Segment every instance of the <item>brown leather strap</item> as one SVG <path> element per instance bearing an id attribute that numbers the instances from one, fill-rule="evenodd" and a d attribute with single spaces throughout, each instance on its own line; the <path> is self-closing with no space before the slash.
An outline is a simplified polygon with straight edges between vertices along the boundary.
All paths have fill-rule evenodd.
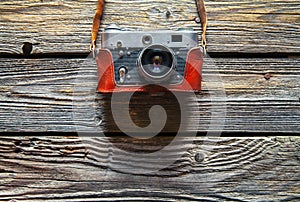
<path id="1" fill-rule="evenodd" d="M 202 29 L 202 46 L 204 49 L 205 52 L 206 50 L 206 37 L 207 21 L 207 17 L 205 5 L 204 0 L 196 0 L 197 7 L 199 16 L 201 21 Z"/>
<path id="2" fill-rule="evenodd" d="M 101 19 L 102 16 L 105 3 L 105 0 L 98 0 L 98 4 L 96 12 L 93 20 L 92 35 L 92 42 L 90 48 L 90 50 L 95 50 L 96 48 L 96 43 L 99 27 L 100 27 Z M 202 47 L 204 48 L 204 52 L 206 49 L 206 38 L 207 20 L 206 9 L 205 7 L 204 0 L 196 0 L 197 7 L 199 16 L 201 21 L 202 29 Z"/>
<path id="3" fill-rule="evenodd" d="M 100 25 L 103 12 L 104 8 L 105 0 L 98 0 L 97 10 L 96 11 L 93 21 L 92 34 L 91 32 L 92 38 L 92 42 L 90 46 L 90 49 L 91 51 L 96 49 L 96 43 L 98 32 Z"/>

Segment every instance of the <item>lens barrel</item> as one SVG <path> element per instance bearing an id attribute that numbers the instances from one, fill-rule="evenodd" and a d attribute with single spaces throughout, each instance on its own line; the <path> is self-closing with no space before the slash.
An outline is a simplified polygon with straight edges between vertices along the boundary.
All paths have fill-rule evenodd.
<path id="1" fill-rule="evenodd" d="M 176 65 L 176 60 L 173 51 L 167 47 L 163 45 L 157 44 L 153 44 L 143 49 L 140 54 L 138 58 L 137 63 L 139 70 L 140 76 L 142 76 L 145 80 L 156 83 L 159 83 L 167 81 L 174 72 L 175 70 Z"/>

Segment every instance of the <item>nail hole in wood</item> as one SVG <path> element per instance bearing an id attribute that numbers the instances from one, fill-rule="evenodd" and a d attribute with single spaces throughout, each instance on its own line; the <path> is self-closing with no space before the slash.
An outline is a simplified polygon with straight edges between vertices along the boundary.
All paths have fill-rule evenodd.
<path id="1" fill-rule="evenodd" d="M 171 16 L 171 12 L 168 10 L 166 13 L 166 17 L 169 18 Z"/>
<path id="2" fill-rule="evenodd" d="M 22 48 L 22 52 L 24 56 L 29 56 L 31 53 L 33 48 L 33 44 L 28 42 L 24 42 Z"/>
<path id="3" fill-rule="evenodd" d="M 95 119 L 96 126 L 100 126 L 101 125 L 103 121 L 102 117 L 98 116 L 96 116 Z"/>
<path id="4" fill-rule="evenodd" d="M 199 152 L 199 154 L 198 152 L 195 156 L 195 161 L 199 163 L 203 162 L 204 160 L 204 154 Z"/>
<path id="5" fill-rule="evenodd" d="M 271 74 L 267 73 L 264 75 L 264 77 L 266 80 L 270 80 L 271 76 Z"/>

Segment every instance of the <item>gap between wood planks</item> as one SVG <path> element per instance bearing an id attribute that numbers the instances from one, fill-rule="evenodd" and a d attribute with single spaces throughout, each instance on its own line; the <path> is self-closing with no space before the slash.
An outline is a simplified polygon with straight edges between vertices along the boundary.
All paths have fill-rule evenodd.
<path id="1" fill-rule="evenodd" d="M 274 53 L 255 53 L 235 52 L 208 52 L 208 56 L 212 58 L 300 58 L 300 53 L 296 52 L 284 53 L 272 52 Z M 65 52 L 58 52 L 54 53 L 40 53 L 27 55 L 23 54 L 14 54 L 0 53 L 0 58 L 25 59 L 32 59 L 53 58 L 58 58 L 75 59 L 86 58 L 88 57 L 90 53 L 86 52 L 86 53 L 82 52 L 74 53 L 76 52 L 71 53 Z"/>
<path id="2" fill-rule="evenodd" d="M 232 137 L 243 138 L 247 138 L 274 137 L 281 137 L 279 136 L 286 137 L 299 137 L 300 133 L 290 132 L 273 132 L 271 133 L 266 131 L 264 132 L 253 132 L 249 131 L 241 133 L 241 131 L 225 131 L 221 132 L 220 137 Z M 20 132 L 0 132 L 0 137 L 63 137 L 61 136 L 68 137 L 78 137 L 78 133 L 76 132 Z M 125 133 L 117 132 L 105 132 L 105 137 L 120 138 L 124 138 L 128 137 Z M 175 137 L 177 133 L 169 132 L 158 133 L 157 137 Z M 197 132 L 196 138 L 197 137 L 205 137 L 207 136 L 207 132 Z M 93 135 L 89 134 L 81 134 L 82 136 L 91 137 L 98 137 L 97 133 Z M 186 137 L 189 137 L 189 134 L 187 132 Z"/>

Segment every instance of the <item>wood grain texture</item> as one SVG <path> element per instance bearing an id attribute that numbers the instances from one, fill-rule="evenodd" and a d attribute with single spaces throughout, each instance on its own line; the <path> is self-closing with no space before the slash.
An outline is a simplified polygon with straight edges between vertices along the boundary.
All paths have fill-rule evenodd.
<path id="1" fill-rule="evenodd" d="M 261 0 L 257 1 L 247 0 L 240 1 L 218 0 L 206 0 L 209 25 L 207 34 L 208 50 L 212 52 L 235 52 L 258 53 L 274 52 L 285 53 L 299 53 L 299 36 L 300 30 L 299 17 L 300 9 L 298 0 L 283 1 L 279 0 Z M 77 1 L 65 0 L 26 0 L 22 1 L 14 0 L 2 0 L 0 4 L 0 54 L 10 53 L 17 54 L 22 52 L 21 48 L 24 42 L 34 43 L 33 53 L 47 53 L 60 52 L 69 53 L 88 52 L 90 41 L 90 35 L 93 17 L 97 4 L 96 0 Z M 182 27 L 192 27 L 201 32 L 200 25 L 195 23 L 194 19 L 197 15 L 196 3 L 192 0 L 132 0 L 127 2 L 119 0 L 107 0 L 101 31 L 108 24 L 115 23 L 121 26 L 136 29 L 176 29 Z M 171 16 L 167 19 L 165 13 L 170 10 Z"/>
<path id="2" fill-rule="evenodd" d="M 188 103 L 184 121 L 185 130 L 191 132 L 190 137 L 180 138 L 171 134 L 143 140 L 123 136 L 117 137 L 119 130 L 112 116 L 111 96 L 96 94 L 97 80 L 95 60 L 81 58 L 67 59 L 62 56 L 86 56 L 89 48 L 91 27 L 97 0 L 1 0 L 0 7 L 0 201 L 193 201 L 300 201 L 300 138 L 296 137 L 300 130 L 300 58 L 271 58 L 280 55 L 299 55 L 300 9 L 298 0 L 244 0 L 238 1 L 226 0 L 206 0 L 209 24 L 207 35 L 208 51 L 229 56 L 233 58 L 206 58 L 203 70 L 203 91 L 195 97 L 182 97 L 184 103 Z M 176 29 L 180 27 L 194 28 L 201 33 L 200 25 L 193 22 L 197 14 L 195 0 L 107 0 L 101 31 L 107 25 L 113 23 L 133 29 Z M 177 132 L 183 116 L 174 97 L 169 95 L 133 95 L 130 105 L 130 114 L 134 123 L 144 128 L 151 123 L 147 113 L 152 105 L 161 105 L 167 110 L 168 119 L 163 132 Z M 295 135 L 284 137 L 218 137 L 221 131 L 236 135 Z M 24 132 L 46 135 L 51 132 L 62 137 L 26 137 L 20 135 Z M 234 52 L 243 53 L 247 56 L 265 56 L 268 58 L 235 58 Z M 113 105 L 121 108 L 124 103 L 121 96 Z M 65 137 L 69 132 L 77 132 L 78 137 Z M 34 59 L 21 58 L 22 51 L 26 57 L 35 53 Z M 207 137 L 196 137 L 195 132 L 205 133 Z M 126 123 L 130 120 L 122 118 L 119 122 Z M 165 17 L 168 10 L 171 14 L 169 18 Z M 10 132 L 16 136 L 6 137 Z M 12 58 L 3 58 L 12 53 Z"/>
<path id="3" fill-rule="evenodd" d="M 5 132 L 52 132 L 75 132 L 78 126 L 88 130 L 97 127 L 97 130 L 111 132 L 118 131 L 115 126 L 111 114 L 111 104 L 109 96 L 100 95 L 96 94 L 97 80 L 97 72 L 94 59 L 54 59 L 0 59 L 0 131 Z M 214 128 L 209 128 L 213 112 L 215 120 L 225 120 L 223 131 L 232 132 L 242 132 L 299 133 L 300 115 L 300 106 L 299 99 L 300 95 L 299 62 L 298 58 L 282 59 L 254 59 L 220 58 L 218 59 L 206 59 L 203 71 L 203 91 L 194 99 L 189 101 L 193 109 L 188 118 L 189 126 L 188 131 L 197 131 L 222 130 L 221 125 L 216 124 Z M 178 106 L 169 97 L 144 95 L 135 97 L 130 104 L 131 116 L 141 127 L 149 125 L 148 110 L 152 105 L 160 105 L 170 110 L 168 131 L 176 131 L 178 126 Z M 271 77 L 268 81 L 264 77 L 267 72 Z M 102 119 L 102 124 L 98 127 L 99 119 Z M 115 105 L 122 105 L 122 102 L 118 103 Z M 125 124 L 129 120 L 124 119 Z"/>
<path id="4" fill-rule="evenodd" d="M 169 142 L 171 138 L 157 138 L 147 142 L 140 140 L 131 141 L 126 138 L 90 138 L 66 137 L 62 138 L 56 137 L 0 137 L 0 144 L 0 201 L 138 201 L 142 200 L 153 201 L 286 201 L 296 201 L 300 200 L 299 177 L 300 167 L 299 160 L 300 138 L 284 138 L 280 137 L 268 138 L 211 138 L 207 137 L 181 140 L 178 145 L 169 150 L 164 157 L 176 155 L 180 148 L 184 149 L 183 155 L 165 168 L 156 172 L 141 174 L 134 173 L 141 167 L 148 168 L 154 166 L 153 159 L 145 159 L 139 162 L 135 161 L 140 152 L 154 152 L 158 146 Z M 120 145 L 127 146 L 120 149 Z"/>

